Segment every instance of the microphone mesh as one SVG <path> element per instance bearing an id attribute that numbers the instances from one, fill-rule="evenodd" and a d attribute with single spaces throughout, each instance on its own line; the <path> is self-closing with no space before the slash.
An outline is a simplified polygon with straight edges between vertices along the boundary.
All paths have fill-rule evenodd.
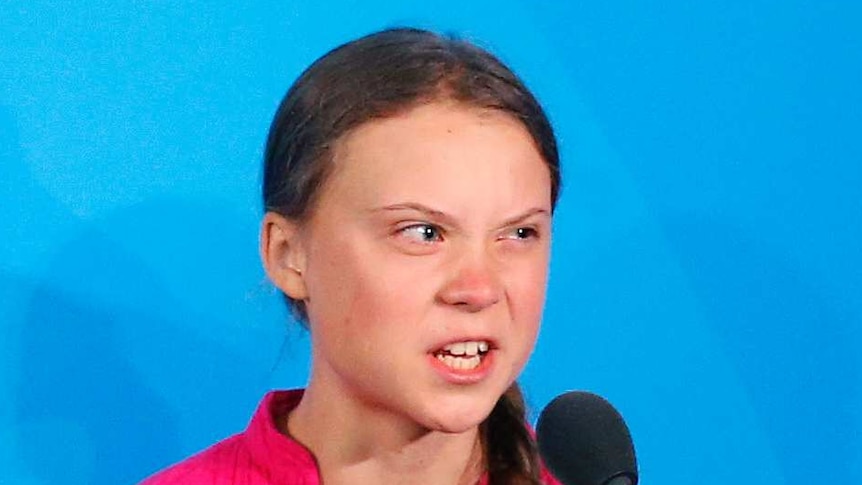
<path id="1" fill-rule="evenodd" d="M 598 395 L 586 392 L 572 391 L 557 397 L 542 411 L 537 426 L 537 437 L 540 453 L 551 472 L 566 485 L 604 485 L 616 477 L 628 477 L 633 485 L 637 484 L 638 479 L 635 452 L 629 431 L 622 417 L 610 403 Z"/>

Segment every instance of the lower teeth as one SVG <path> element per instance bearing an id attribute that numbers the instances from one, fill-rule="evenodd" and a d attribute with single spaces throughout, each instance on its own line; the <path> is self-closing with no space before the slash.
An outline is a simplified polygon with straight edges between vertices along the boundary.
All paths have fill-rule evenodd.
<path id="1" fill-rule="evenodd" d="M 451 368 L 459 370 L 470 370 L 476 368 L 481 363 L 481 358 L 478 354 L 470 357 L 458 357 L 442 354 L 437 354 L 437 358 L 446 365 Z"/>

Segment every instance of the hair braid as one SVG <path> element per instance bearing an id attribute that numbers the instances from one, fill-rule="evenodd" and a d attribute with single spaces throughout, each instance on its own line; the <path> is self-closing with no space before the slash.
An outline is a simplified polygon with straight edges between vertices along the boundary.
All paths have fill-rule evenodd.
<path id="1" fill-rule="evenodd" d="M 521 390 L 517 383 L 513 383 L 500 398 L 489 416 L 482 424 L 480 429 L 490 485 L 541 485 L 539 460 L 537 447 L 532 431 L 528 428 L 526 420 L 526 408 Z"/>

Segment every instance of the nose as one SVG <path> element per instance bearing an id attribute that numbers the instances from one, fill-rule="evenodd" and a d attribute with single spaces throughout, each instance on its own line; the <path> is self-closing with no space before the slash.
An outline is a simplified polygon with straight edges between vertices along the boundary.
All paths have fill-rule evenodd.
<path id="1" fill-rule="evenodd" d="M 504 291 L 493 262 L 487 255 L 479 254 L 462 257 L 458 262 L 453 264 L 452 276 L 443 286 L 438 293 L 438 300 L 443 303 L 467 312 L 474 313 L 494 305 L 502 299 Z"/>

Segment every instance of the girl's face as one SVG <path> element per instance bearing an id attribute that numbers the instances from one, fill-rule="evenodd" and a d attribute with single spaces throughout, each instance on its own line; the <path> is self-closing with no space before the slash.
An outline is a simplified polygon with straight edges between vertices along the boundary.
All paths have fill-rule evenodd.
<path id="1" fill-rule="evenodd" d="M 299 263 L 313 342 L 312 383 L 358 404 L 403 417 L 427 429 L 455 432 L 470 430 L 486 418 L 496 402 L 521 371 L 535 343 L 544 302 L 551 232 L 551 192 L 549 171 L 525 128 L 514 118 L 503 113 L 445 102 L 423 105 L 398 116 L 367 122 L 338 142 L 334 154 L 334 170 L 322 191 L 311 217 L 300 230 Z"/>

